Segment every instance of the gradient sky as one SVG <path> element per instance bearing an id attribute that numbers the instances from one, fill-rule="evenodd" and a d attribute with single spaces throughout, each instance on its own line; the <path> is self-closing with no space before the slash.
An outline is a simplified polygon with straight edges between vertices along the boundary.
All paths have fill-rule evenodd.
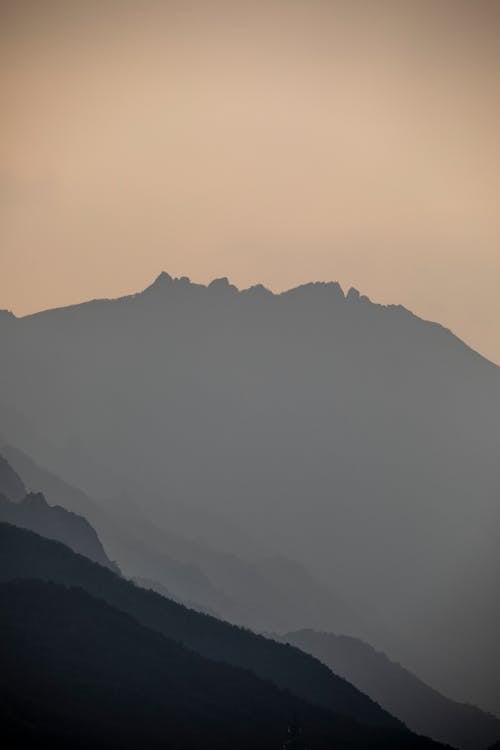
<path id="1" fill-rule="evenodd" d="M 402 303 L 424 317 L 441 321 L 481 352 L 500 364 L 500 208 L 500 6 L 496 0 L 301 1 L 137 0 L 0 0 L 0 87 L 2 102 L 0 157 L 0 306 L 21 314 L 101 296 L 116 296 L 144 288 L 162 269 L 202 282 L 227 274 L 239 287 L 261 282 L 277 291 L 309 280 L 338 280 L 344 287 L 355 286 L 378 302 Z"/>

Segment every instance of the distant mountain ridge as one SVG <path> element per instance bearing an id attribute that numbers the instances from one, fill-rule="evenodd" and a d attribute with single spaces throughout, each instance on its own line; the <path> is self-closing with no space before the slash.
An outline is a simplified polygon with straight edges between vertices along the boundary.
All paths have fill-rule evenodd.
<path id="1" fill-rule="evenodd" d="M 231 297 L 239 297 L 260 303 L 264 300 L 276 302 L 305 300 L 309 303 L 314 302 L 325 310 L 333 303 L 364 304 L 390 312 L 401 313 L 429 325 L 434 326 L 449 334 L 466 349 L 494 367 L 499 367 L 479 353 L 444 326 L 436 322 L 422 319 L 402 304 L 382 304 L 373 302 L 369 297 L 351 285 L 345 293 L 339 281 L 317 281 L 307 282 L 280 292 L 274 292 L 260 283 L 241 289 L 232 284 L 227 277 L 217 277 L 207 284 L 192 282 L 188 276 L 175 277 L 162 270 L 150 285 L 138 292 L 114 298 L 97 298 L 84 302 L 43 310 L 18 317 L 11 310 L 0 310 L 5 325 L 11 325 L 18 321 L 28 321 L 42 317 L 55 317 L 62 313 L 77 313 L 87 306 L 98 307 L 115 306 L 122 303 L 138 302 L 145 298 L 163 298 L 169 294 L 181 294 L 187 291 L 205 294 L 207 298 L 216 296 Z"/>

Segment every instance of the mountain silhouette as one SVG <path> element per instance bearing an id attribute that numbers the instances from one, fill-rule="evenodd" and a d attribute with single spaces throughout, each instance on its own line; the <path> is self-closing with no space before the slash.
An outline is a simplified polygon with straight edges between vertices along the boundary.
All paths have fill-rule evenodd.
<path id="1" fill-rule="evenodd" d="M 421 320 L 403 307 L 376 305 L 354 290 L 345 294 L 337 283 L 311 283 L 277 295 L 260 288 L 240 291 L 224 279 L 205 286 L 163 274 L 145 291 L 116 300 L 100 300 L 19 318 L 5 316 L 0 331 L 0 401 L 10 406 L 10 439 L 92 498 L 105 498 L 118 516 L 128 495 L 154 528 L 201 542 L 220 553 L 244 557 L 251 554 L 295 561 L 338 597 L 336 609 L 342 631 L 371 642 L 446 695 L 500 713 L 499 650 L 500 611 L 496 571 L 500 562 L 496 532 L 500 519 L 497 446 L 500 440 L 500 371 L 441 326 Z M 311 621 L 302 626 L 339 631 L 333 620 Z M 283 631 L 298 627 L 286 614 L 280 626 Z"/>
<path id="2" fill-rule="evenodd" d="M 288 718 L 292 712 L 300 714 L 304 734 L 311 750 L 335 747 L 398 750 L 403 745 L 410 749 L 440 747 L 433 742 L 401 730 L 367 727 L 309 704 L 246 671 L 205 659 L 171 640 L 142 626 L 137 621 L 78 588 L 31 580 L 0 584 L 0 605 L 2 613 L 0 624 L 0 693 L 2 697 L 2 737 L 12 749 L 35 746 L 95 748 L 121 747 L 176 748 L 187 750 L 203 747 L 272 749 L 280 747 Z"/>
<path id="3" fill-rule="evenodd" d="M 272 637 L 283 642 L 287 642 L 314 656 L 369 696 L 414 731 L 451 745 L 469 750 L 487 748 L 500 731 L 500 721 L 472 706 L 457 703 L 444 697 L 399 665 L 361 641 L 350 637 L 303 630 Z M 93 507 L 92 501 L 85 495 L 36 464 L 24 454 L 10 446 L 5 450 L 20 473 L 29 480 L 30 485 L 42 486 L 46 491 L 54 493 L 59 502 L 66 502 L 73 507 Z M 135 580 L 139 586 L 156 591 L 163 596 L 195 609 L 220 618 L 221 613 L 204 604 L 189 599 L 184 588 L 184 598 L 179 599 L 171 590 L 157 581 L 139 578 Z M 278 603 L 288 596 L 295 597 L 303 604 L 302 592 L 308 587 L 297 586 L 298 571 L 292 566 L 290 570 L 290 588 L 283 587 L 283 576 L 277 579 L 274 591 Z M 236 560 L 236 568 L 244 562 L 219 554 L 217 558 L 221 567 L 221 576 L 233 578 Z M 253 581 L 250 573 L 241 580 L 244 595 L 248 596 L 248 584 Z M 274 561 L 275 566 L 289 568 L 289 562 Z M 266 608 L 260 599 L 258 609 L 264 612 Z M 264 566 L 262 576 L 269 575 L 270 569 Z M 225 616 L 231 608 L 226 601 L 224 611 Z M 47 537 L 38 527 L 31 529 Z M 147 557 L 149 551 L 144 547 L 141 552 Z M 3 516 L 0 505 L 0 519 L 10 521 Z M 256 594 L 250 589 L 250 598 Z"/>
<path id="4" fill-rule="evenodd" d="M 100 564 L 108 567 L 118 572 L 118 567 L 108 558 L 95 530 L 85 518 L 58 506 L 50 506 L 42 493 L 28 493 L 21 501 L 13 502 L 3 494 L 0 494 L 0 520 L 35 532 L 45 537 L 63 542 L 73 550 Z"/>
<path id="5" fill-rule="evenodd" d="M 283 634 L 278 639 L 298 647 L 314 656 L 358 688 L 403 722 L 414 732 L 431 737 L 436 740 L 464 750 L 486 750 L 500 733 L 500 720 L 470 705 L 456 703 L 443 696 L 424 683 L 399 664 L 392 661 L 384 654 L 377 651 L 367 644 L 355 638 L 306 630 Z"/>
<path id="6" fill-rule="evenodd" d="M 170 597 L 206 611 L 219 611 L 229 616 L 235 613 L 229 596 L 216 588 L 207 575 L 200 569 L 199 556 L 194 553 L 197 545 L 162 531 L 155 530 L 137 510 L 133 513 L 121 504 L 119 512 L 108 504 L 98 503 L 81 490 L 73 486 L 33 460 L 28 454 L 9 444 L 5 444 L 2 449 L 10 462 L 29 485 L 41 489 L 47 497 L 61 506 L 83 515 L 90 520 L 104 542 L 106 548 L 117 562 L 125 575 L 132 579 L 143 581 L 146 587 L 156 589 L 163 593 L 168 590 Z"/>
<path id="7" fill-rule="evenodd" d="M 305 700 L 370 726 L 404 730 L 404 725 L 343 679 L 337 676 L 314 658 L 291 646 L 285 645 L 188 608 L 165 598 L 150 590 L 143 589 L 120 577 L 112 571 L 77 554 L 61 543 L 46 539 L 32 532 L 0 522 L 0 581 L 20 579 L 39 579 L 69 586 L 78 586 L 90 594 L 103 599 L 113 607 L 133 617 L 144 626 L 158 632 L 207 658 L 248 670 Z"/>
<path id="8" fill-rule="evenodd" d="M 140 508 L 124 507 L 123 499 L 119 508 L 97 502 L 36 462 L 24 452 L 10 445 L 4 445 L 3 452 L 26 483 L 43 491 L 51 501 L 86 516 L 97 530 L 112 558 L 116 560 L 124 574 L 145 586 L 202 611 L 218 615 L 229 621 L 262 631 L 277 631 L 293 623 L 296 628 L 306 625 L 326 623 L 339 628 L 363 616 L 346 600 L 339 602 L 338 593 L 319 581 L 303 566 L 294 561 L 262 552 L 262 557 L 250 559 L 216 549 L 202 540 L 189 538 L 165 529 L 153 528 L 141 514 Z"/>

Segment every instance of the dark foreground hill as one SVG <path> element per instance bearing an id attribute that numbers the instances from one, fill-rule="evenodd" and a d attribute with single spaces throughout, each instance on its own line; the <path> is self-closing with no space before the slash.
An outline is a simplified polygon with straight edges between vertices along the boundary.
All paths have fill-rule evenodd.
<path id="1" fill-rule="evenodd" d="M 434 743 L 403 732 L 363 727 L 355 722 L 310 705 L 246 671 L 206 660 L 178 644 L 142 626 L 133 619 L 80 589 L 32 580 L 0 583 L 0 692 L 2 707 L 2 738 L 9 748 L 47 747 L 58 748 L 166 748 L 188 750 L 202 748 L 240 748 L 273 750 L 281 747 L 288 721 L 293 713 L 299 715 L 310 750 L 326 750 L 330 748 L 383 748 L 399 750 L 403 740 L 405 748 L 437 748 Z"/>
<path id="2" fill-rule="evenodd" d="M 342 676 L 378 703 L 393 715 L 399 718 L 412 730 L 465 750 L 478 750 L 489 748 L 491 744 L 500 734 L 500 720 L 471 705 L 457 703 L 445 697 L 427 685 L 402 666 L 358 639 L 310 630 L 303 630 L 284 634 L 279 640 L 296 646 L 319 659 L 337 674 Z"/>
<path id="3" fill-rule="evenodd" d="M 377 730 L 381 747 L 390 747 L 395 736 L 409 748 L 419 741 L 396 720 L 365 696 L 312 657 L 293 647 L 284 645 L 186 608 L 153 592 L 144 590 L 122 579 L 112 572 L 74 553 L 62 544 L 45 539 L 25 530 L 0 523 L 0 579 L 5 581 L 22 578 L 35 578 L 82 588 L 92 595 L 106 600 L 108 604 L 135 618 L 143 626 L 162 634 L 210 659 L 249 670 L 259 677 L 272 681 L 279 688 L 288 690 L 298 697 L 323 708 L 348 717 Z M 389 745 L 385 744 L 385 731 Z"/>

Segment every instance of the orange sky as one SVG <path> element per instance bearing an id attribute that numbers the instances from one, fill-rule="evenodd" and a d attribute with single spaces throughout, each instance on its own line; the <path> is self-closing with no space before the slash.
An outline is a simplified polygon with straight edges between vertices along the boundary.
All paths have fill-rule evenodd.
<path id="1" fill-rule="evenodd" d="M 20 314 L 100 296 L 116 296 L 144 288 L 162 269 L 200 281 L 227 274 L 239 287 L 261 282 L 276 290 L 310 280 L 338 280 L 345 288 L 353 284 L 376 301 L 402 303 L 424 317 L 442 322 L 488 357 L 500 363 L 500 245 L 500 44 L 500 11 L 496 2 L 449 0 L 394 1 L 274 0 L 248 2 L 209 0 L 0 0 L 0 87 L 2 102 L 0 157 L 0 306 Z"/>

